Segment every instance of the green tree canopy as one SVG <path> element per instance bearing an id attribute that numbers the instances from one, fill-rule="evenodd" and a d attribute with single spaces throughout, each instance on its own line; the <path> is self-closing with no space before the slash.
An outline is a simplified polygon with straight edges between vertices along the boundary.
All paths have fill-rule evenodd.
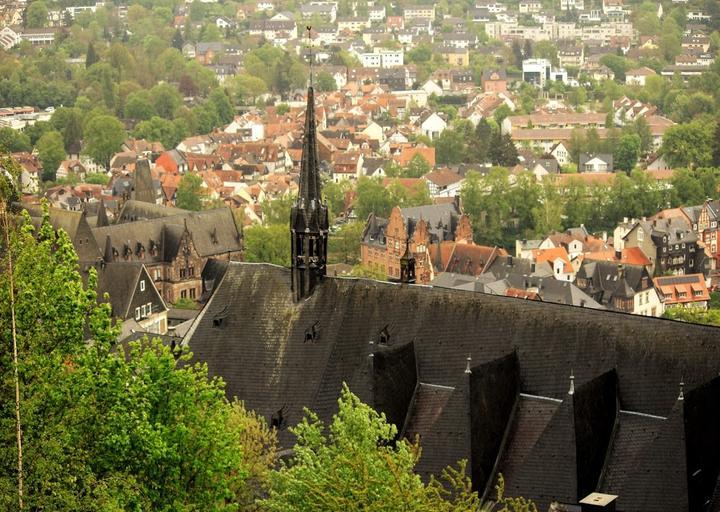
<path id="1" fill-rule="evenodd" d="M 35 0 L 27 6 L 27 10 L 25 14 L 26 18 L 26 23 L 28 28 L 41 28 L 46 26 L 48 22 L 48 9 L 46 3 L 41 0 Z"/>
<path id="2" fill-rule="evenodd" d="M 181 179 L 177 189 L 175 203 L 178 208 L 195 211 L 199 211 L 203 209 L 203 205 L 205 201 L 206 194 L 202 187 L 203 183 L 203 179 L 199 174 L 193 173 L 186 173 Z"/>
<path id="3" fill-rule="evenodd" d="M 680 124 L 669 127 L 664 135 L 661 151 L 670 166 L 675 167 L 700 166 L 708 166 L 712 161 L 712 154 L 713 148 L 712 144 L 715 127 L 715 123 L 709 123 L 703 120 L 697 120 L 686 124 Z"/>
<path id="4" fill-rule="evenodd" d="M 287 224 L 275 224 L 264 226 L 252 226 L 245 228 L 243 232 L 244 252 L 245 261 L 252 262 L 261 262 L 270 263 L 288 267 L 290 264 L 290 239 L 288 232 Z"/>
<path id="5" fill-rule="evenodd" d="M 613 158 L 615 168 L 622 170 L 628 173 L 634 169 L 637 163 L 640 154 L 641 144 L 640 136 L 636 134 L 626 134 L 621 136 L 619 142 L 615 148 Z"/>
<path id="6" fill-rule="evenodd" d="M 57 131 L 48 131 L 39 140 L 36 146 L 38 153 L 38 157 L 42 164 L 43 170 L 43 179 L 51 181 L 55 180 L 55 174 L 60 164 L 66 157 L 62 134 Z"/>
<path id="7" fill-rule="evenodd" d="M 108 115 L 99 115 L 87 122 L 84 131 L 85 152 L 97 162 L 107 168 L 113 155 L 119 150 L 126 136 L 126 133 L 123 125 L 116 117 Z"/>
<path id="8" fill-rule="evenodd" d="M 13 303 L 17 328 L 24 456 L 25 506 L 30 510 L 236 510 L 238 505 L 249 506 L 262 489 L 274 457 L 275 437 L 264 423 L 237 403 L 228 403 L 221 380 L 209 378 L 205 365 L 190 363 L 191 353 L 181 354 L 160 343 L 145 340 L 123 347 L 114 343 L 120 327 L 112 325 L 109 305 L 95 295 L 96 272 L 91 267 L 85 288 L 72 245 L 65 231 L 54 232 L 46 213 L 40 230 L 35 233 L 27 216 L 20 231 L 11 233 L 11 246 L 3 254 L 4 263 L 12 255 L 15 302 L 9 300 L 8 272 L 0 273 L 0 330 L 10 333 Z M 15 412 L 9 400 L 0 403 L 0 507 L 4 510 L 17 510 Z M 0 358 L 3 396 L 10 396 L 12 364 L 5 350 Z"/>
<path id="9" fill-rule="evenodd" d="M 30 139 L 26 134 L 8 127 L 0 128 L 0 152 L 7 152 L 11 153 L 18 152 L 28 152 L 32 150 Z"/>
<path id="10" fill-rule="evenodd" d="M 165 148 L 173 148 L 179 143 L 182 138 L 183 133 L 178 129 L 178 125 L 171 121 L 155 116 L 148 120 L 140 122 L 136 127 L 133 133 L 134 138 L 145 139 L 152 142 L 160 141 Z"/>

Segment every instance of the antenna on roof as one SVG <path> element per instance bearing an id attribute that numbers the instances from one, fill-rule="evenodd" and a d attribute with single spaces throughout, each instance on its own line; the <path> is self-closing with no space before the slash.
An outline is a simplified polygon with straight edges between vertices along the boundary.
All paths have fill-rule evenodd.
<path id="1" fill-rule="evenodd" d="M 680 391 L 679 392 L 678 401 L 683 401 L 684 399 L 684 385 L 683 378 L 681 378 L 681 380 L 679 384 Z"/>
<path id="2" fill-rule="evenodd" d="M 465 374 L 471 374 L 472 372 L 470 367 L 471 363 L 472 360 L 470 355 L 468 355 L 468 357 L 466 359 L 466 363 Z"/>
<path id="3" fill-rule="evenodd" d="M 312 50 L 312 45 L 311 32 L 312 28 L 309 24 L 306 28 L 309 48 L 310 53 L 309 72 L 309 87 L 313 87 L 313 62 L 314 58 Z"/>
<path id="4" fill-rule="evenodd" d="M 574 372 L 571 368 L 570 379 L 570 388 L 568 392 L 569 395 L 574 395 L 575 391 L 575 387 L 574 378 L 575 380 L 574 373 Z"/>

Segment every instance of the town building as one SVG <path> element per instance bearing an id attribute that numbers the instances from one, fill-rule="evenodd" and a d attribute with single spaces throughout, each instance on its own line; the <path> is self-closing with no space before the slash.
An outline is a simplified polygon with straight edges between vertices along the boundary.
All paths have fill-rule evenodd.
<path id="1" fill-rule="evenodd" d="M 678 308 L 697 308 L 703 310 L 707 310 L 708 304 L 710 297 L 705 278 L 703 274 L 689 274 L 681 276 L 659 276 L 654 279 L 655 286 L 659 292 L 666 308 L 680 307 Z"/>

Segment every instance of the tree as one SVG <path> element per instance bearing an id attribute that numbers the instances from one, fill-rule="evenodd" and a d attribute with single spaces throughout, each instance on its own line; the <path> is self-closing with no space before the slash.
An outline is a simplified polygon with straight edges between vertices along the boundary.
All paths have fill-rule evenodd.
<path id="1" fill-rule="evenodd" d="M 675 125 L 668 128 L 664 135 L 661 151 L 669 165 L 673 167 L 706 166 L 712 162 L 712 140 L 715 128 L 715 124 L 705 122 L 700 119 L 686 124 Z"/>
<path id="2" fill-rule="evenodd" d="M 56 172 L 60 164 L 66 157 L 62 134 L 56 131 L 49 131 L 40 138 L 36 146 L 38 153 L 38 157 L 42 164 L 43 172 L 43 180 L 50 181 L 54 181 Z"/>
<path id="3" fill-rule="evenodd" d="M 489 151 L 489 156 L 493 164 L 509 167 L 516 165 L 518 161 L 518 156 L 516 147 L 509 134 L 502 134 L 499 130 L 494 132 L 491 145 Z"/>
<path id="4" fill-rule="evenodd" d="M 151 101 L 147 91 L 140 91 L 129 94 L 125 103 L 124 114 L 126 118 L 138 121 L 148 120 L 156 115 L 156 111 Z"/>
<path id="5" fill-rule="evenodd" d="M 233 92 L 235 98 L 235 102 L 239 104 L 254 103 L 256 98 L 267 92 L 267 86 L 263 79 L 258 77 L 249 75 L 250 74 L 242 73 L 232 79 L 231 84 L 231 89 Z"/>
<path id="6" fill-rule="evenodd" d="M 262 204 L 263 222 L 267 225 L 282 225 L 287 227 L 291 213 L 291 209 L 294 202 L 294 197 L 290 195 L 285 195 L 285 196 L 277 198 L 271 201 L 267 201 Z"/>
<path id="7" fill-rule="evenodd" d="M 439 164 L 456 164 L 461 163 L 466 155 L 465 146 L 462 134 L 452 129 L 446 129 L 438 136 L 434 142 L 436 153 L 436 159 Z"/>
<path id="8" fill-rule="evenodd" d="M 524 59 L 528 59 L 532 58 L 533 54 L 533 47 L 532 43 L 533 42 L 528 39 L 527 38 L 524 42 L 523 51 L 523 57 Z"/>
<path id="9" fill-rule="evenodd" d="M 148 120 L 140 122 L 136 127 L 133 133 L 134 138 L 145 139 L 151 142 L 160 141 L 165 148 L 173 148 L 182 140 L 177 126 L 174 122 L 155 116 Z"/>
<path id="10" fill-rule="evenodd" d="M 34 146 L 41 137 L 46 133 L 53 130 L 51 123 L 44 121 L 38 121 L 31 125 L 25 126 L 24 133 L 29 137 L 30 143 Z"/>
<path id="11" fill-rule="evenodd" d="M 355 209 L 358 219 L 366 219 L 371 213 L 375 213 L 379 217 L 387 217 L 394 206 L 389 195 L 379 179 L 374 179 L 366 177 L 362 177 L 358 180 L 357 189 L 357 197 Z"/>
<path id="12" fill-rule="evenodd" d="M 183 39 L 182 34 L 179 28 L 177 28 L 173 36 L 172 41 L 172 47 L 178 50 L 182 50 L 182 48 L 184 44 L 184 40 Z"/>
<path id="13" fill-rule="evenodd" d="M 157 115 L 166 119 L 172 119 L 176 110 L 182 103 L 182 98 L 176 88 L 166 83 L 162 83 L 153 87 L 150 91 L 150 97 L 152 100 Z"/>
<path id="14" fill-rule="evenodd" d="M 29 28 L 41 28 L 47 25 L 48 19 L 48 9 L 46 3 L 41 0 L 35 0 L 27 6 L 26 17 L 26 26 Z"/>
<path id="15" fill-rule="evenodd" d="M 716 123 L 715 129 L 714 131 L 712 145 L 713 149 L 713 153 L 712 162 L 715 167 L 720 167 L 720 121 Z"/>
<path id="16" fill-rule="evenodd" d="M 113 155 L 119 150 L 126 136 L 126 133 L 123 125 L 116 117 L 107 115 L 98 115 L 87 122 L 84 131 L 85 152 L 97 162 L 107 168 Z"/>
<path id="17" fill-rule="evenodd" d="M 301 423 L 290 430 L 298 438 L 289 462 L 281 462 L 280 469 L 271 476 L 272 483 L 269 496 L 260 505 L 268 511 L 299 512 L 305 511 L 374 510 L 435 511 L 453 512 L 481 510 L 481 501 L 465 474 L 466 463 L 461 463 L 458 469 L 447 469 L 443 475 L 452 488 L 449 492 L 435 479 L 426 485 L 414 471 L 420 455 L 420 446 L 403 439 L 395 440 L 399 429 L 371 407 L 362 402 L 343 384 L 338 410 L 327 429 L 313 412 L 307 411 Z"/>
<path id="18" fill-rule="evenodd" d="M 83 117 L 81 111 L 77 108 L 60 107 L 56 109 L 51 118 L 50 122 L 54 129 L 63 134 L 64 146 L 68 152 L 75 153 L 79 152 L 80 148 L 80 144 L 83 136 Z"/>
<path id="19" fill-rule="evenodd" d="M 551 180 L 545 179 L 540 187 L 541 192 L 537 206 L 532 209 L 536 234 L 539 236 L 544 236 L 554 231 L 561 230 L 562 224 L 563 204 L 559 193 L 554 183 Z"/>
<path id="20" fill-rule="evenodd" d="M 615 147 L 613 157 L 615 167 L 628 173 L 634 169 L 637 163 L 640 154 L 641 140 L 639 135 L 635 134 L 625 134 L 620 138 L 619 142 Z"/>
<path id="21" fill-rule="evenodd" d="M 179 183 L 176 194 L 176 199 L 175 203 L 177 208 L 195 211 L 199 211 L 203 209 L 203 205 L 206 194 L 203 189 L 203 179 L 199 174 L 191 173 L 185 173 Z"/>
<path id="22" fill-rule="evenodd" d="M 208 100 L 215 110 L 217 112 L 219 120 L 224 124 L 230 123 L 234 117 L 234 109 L 226 91 L 221 88 L 215 88 L 210 94 Z"/>
<path id="23" fill-rule="evenodd" d="M 6 152 L 10 153 L 19 152 L 28 152 L 32 150 L 32 148 L 29 137 L 23 133 L 7 127 L 0 128 L 0 152 Z"/>
<path id="24" fill-rule="evenodd" d="M 243 230 L 244 253 L 245 261 L 252 262 L 265 262 L 288 267 L 290 264 L 290 238 L 288 235 L 287 225 L 275 224 L 266 226 L 251 226 Z"/>
<path id="25" fill-rule="evenodd" d="M 335 80 L 332 75 L 326 71 L 320 71 L 315 78 L 315 86 L 319 92 L 326 92 L 333 91 L 337 90 L 337 84 Z"/>
<path id="26" fill-rule="evenodd" d="M 421 154 L 417 153 L 410 160 L 403 170 L 403 176 L 410 178 L 418 178 L 423 176 L 432 170 L 432 168 L 425 158 Z"/>
<path id="27" fill-rule="evenodd" d="M 91 67 L 94 64 L 100 61 L 100 59 L 95 50 L 94 46 L 92 42 L 90 42 L 87 49 L 85 65 L 86 69 Z"/>
<path id="28" fill-rule="evenodd" d="M 343 225 L 335 232 L 330 234 L 328 242 L 328 257 L 329 263 L 338 263 L 355 264 L 359 262 L 360 258 L 360 243 L 362 239 L 362 234 L 365 226 L 363 222 L 350 222 Z"/>
<path id="29" fill-rule="evenodd" d="M 46 211 L 39 231 L 35 232 L 27 214 L 20 230 L 13 230 L 2 257 L 14 256 L 13 274 L 0 273 L 0 330 L 9 332 L 12 320 L 10 303 L 14 304 L 19 359 L 20 403 L 23 421 L 23 452 L 32 463 L 25 466 L 26 508 L 32 510 L 236 510 L 237 503 L 251 503 L 262 489 L 274 458 L 275 436 L 260 419 L 225 398 L 222 380 L 209 378 L 206 366 L 190 363 L 191 354 L 175 351 L 158 341 L 143 340 L 124 347 L 115 343 L 120 327 L 112 325 L 110 305 L 95 294 L 96 269 L 89 269 L 86 288 L 78 271 L 78 259 L 65 231 L 53 231 Z M 4 399 L 0 405 L 0 490 L 0 509 L 17 510 L 17 497 L 10 492 L 16 480 L 14 408 Z M 13 365 L 5 350 L 0 358 L 0 380 L 6 397 Z M 12 289 L 20 290 L 12 303 L 9 294 Z"/>

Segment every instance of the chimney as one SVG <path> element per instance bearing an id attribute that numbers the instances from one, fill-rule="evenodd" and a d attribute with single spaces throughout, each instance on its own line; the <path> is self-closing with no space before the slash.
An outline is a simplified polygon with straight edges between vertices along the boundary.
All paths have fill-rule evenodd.
<path id="1" fill-rule="evenodd" d="M 605 244 L 607 241 L 607 231 L 603 231 L 602 234 L 602 239 Z"/>
<path id="2" fill-rule="evenodd" d="M 621 261 L 622 259 L 622 250 L 617 248 L 615 250 L 615 256 L 616 260 Z"/>
<path id="3" fill-rule="evenodd" d="M 594 492 L 584 498 L 579 502 L 582 512 L 615 512 L 616 508 L 616 501 L 618 497 L 617 495 L 606 494 Z"/>

